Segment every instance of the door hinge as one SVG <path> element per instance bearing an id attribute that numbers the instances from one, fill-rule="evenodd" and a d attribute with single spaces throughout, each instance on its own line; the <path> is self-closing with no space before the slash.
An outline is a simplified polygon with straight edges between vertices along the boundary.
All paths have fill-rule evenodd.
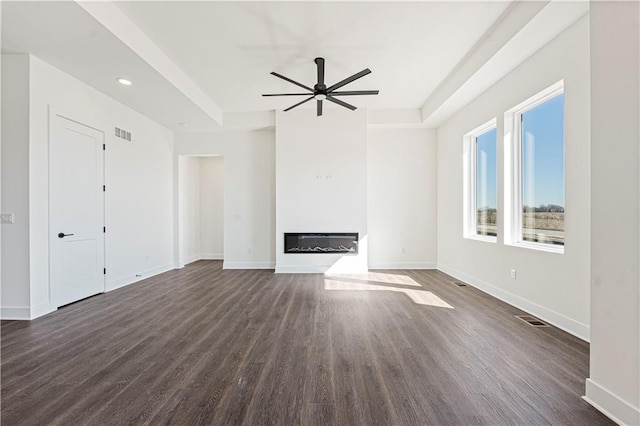
<path id="1" fill-rule="evenodd" d="M 107 191 L 106 190 L 106 185 L 103 185 L 103 192 Z"/>
<path id="2" fill-rule="evenodd" d="M 106 144 L 103 144 L 103 151 L 106 151 Z"/>
<path id="3" fill-rule="evenodd" d="M 103 269 L 103 274 L 106 275 L 106 268 Z"/>
<path id="4" fill-rule="evenodd" d="M 106 233 L 106 227 L 107 226 L 103 227 L 103 233 Z"/>

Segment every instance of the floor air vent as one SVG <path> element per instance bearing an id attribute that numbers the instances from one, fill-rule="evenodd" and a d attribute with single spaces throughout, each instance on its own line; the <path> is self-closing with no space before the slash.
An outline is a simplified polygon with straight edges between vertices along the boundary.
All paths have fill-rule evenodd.
<path id="1" fill-rule="evenodd" d="M 535 317 L 527 315 L 516 315 L 516 317 L 532 326 L 537 327 L 550 327 L 549 325 Z"/>
<path id="2" fill-rule="evenodd" d="M 459 281 L 452 281 L 451 283 L 456 286 L 461 287 L 466 287 L 467 285 L 466 283 Z"/>

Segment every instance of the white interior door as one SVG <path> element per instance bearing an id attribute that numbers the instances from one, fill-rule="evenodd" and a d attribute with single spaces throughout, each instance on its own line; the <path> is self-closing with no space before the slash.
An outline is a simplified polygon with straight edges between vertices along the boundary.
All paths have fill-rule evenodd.
<path id="1" fill-rule="evenodd" d="M 51 300 L 53 307 L 58 307 L 105 291 L 104 223 L 104 153 L 103 149 L 104 133 L 52 113 L 50 151 L 50 266 Z"/>

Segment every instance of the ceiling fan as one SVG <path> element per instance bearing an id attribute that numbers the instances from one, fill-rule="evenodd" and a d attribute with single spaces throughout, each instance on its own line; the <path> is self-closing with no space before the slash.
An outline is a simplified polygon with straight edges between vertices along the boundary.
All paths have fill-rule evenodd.
<path id="1" fill-rule="evenodd" d="M 379 90 L 340 91 L 336 90 L 372 72 L 367 68 L 331 86 L 327 87 L 324 82 L 324 74 L 325 62 L 324 58 L 319 57 L 314 60 L 317 66 L 317 83 L 311 88 L 275 72 L 271 72 L 272 75 L 294 84 L 307 90 L 308 93 L 262 94 L 262 96 L 310 96 L 302 101 L 284 110 L 288 111 L 313 99 L 316 99 L 317 109 L 317 116 L 321 116 L 323 111 L 323 100 L 327 100 L 336 104 L 352 110 L 356 110 L 356 107 L 335 97 L 338 96 L 369 95 L 379 95 Z"/>

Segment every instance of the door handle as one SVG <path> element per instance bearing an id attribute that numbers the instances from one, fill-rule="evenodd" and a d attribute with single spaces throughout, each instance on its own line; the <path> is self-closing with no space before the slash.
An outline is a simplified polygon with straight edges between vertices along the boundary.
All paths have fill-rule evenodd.
<path id="1" fill-rule="evenodd" d="M 62 238 L 61 239 L 67 236 L 72 236 L 75 234 L 66 234 L 61 232 L 61 233 L 58 234 L 58 238 Z"/>

